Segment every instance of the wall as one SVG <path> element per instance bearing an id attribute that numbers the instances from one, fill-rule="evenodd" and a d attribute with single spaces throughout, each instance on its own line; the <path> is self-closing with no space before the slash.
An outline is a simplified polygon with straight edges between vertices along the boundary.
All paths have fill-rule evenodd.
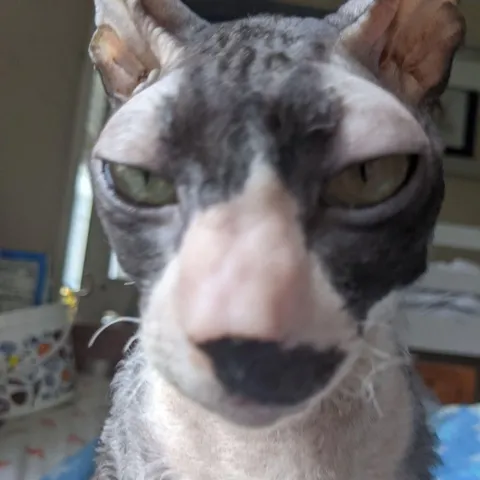
<path id="1" fill-rule="evenodd" d="M 480 181 L 476 179 L 471 180 L 459 177 L 446 176 L 446 197 L 440 217 L 440 221 L 457 224 L 480 227 Z M 465 258 L 476 262 L 480 264 L 480 251 L 466 250 L 436 246 L 432 251 L 432 259 L 438 260 L 449 261 L 458 258 Z"/>
<path id="2" fill-rule="evenodd" d="M 477 111 L 477 126 L 475 160 L 469 165 L 465 162 L 459 169 L 461 160 L 448 157 L 445 162 L 446 184 L 446 197 L 440 217 L 440 221 L 450 223 L 463 225 L 476 228 L 480 227 L 480 180 L 480 169 L 478 163 L 480 159 L 480 111 Z M 473 89 L 480 90 L 480 54 L 474 50 L 469 51 L 463 51 L 461 56 L 465 61 L 462 66 L 454 67 L 452 78 L 453 85 Z M 440 260 L 451 260 L 455 258 L 467 258 L 480 264 L 480 250 L 461 250 L 436 246 L 432 251 L 432 258 Z M 480 8 L 476 7 L 479 12 Z"/>
<path id="3" fill-rule="evenodd" d="M 93 11 L 93 0 L 0 0 L 0 247 L 28 249 L 46 252 L 54 259 L 54 273 L 57 278 L 61 266 L 66 219 L 69 211 L 71 172 L 71 146 L 87 45 Z M 480 193 L 477 182 L 458 178 L 449 178 L 445 207 L 442 213 L 443 219 L 471 224 L 480 224 L 480 211 L 477 207 Z M 469 46 L 480 47 L 480 9 L 477 4 L 478 0 L 464 0 L 462 7 L 471 26 L 467 40 Z M 339 0 L 290 0 L 286 2 L 331 9 L 341 4 Z"/>
<path id="4" fill-rule="evenodd" d="M 0 247 L 18 248 L 46 252 L 56 260 L 54 267 L 58 275 L 62 237 L 61 233 L 69 198 L 68 186 L 73 132 L 78 101 L 78 96 L 93 11 L 91 0 L 0 0 L 0 243 Z"/>

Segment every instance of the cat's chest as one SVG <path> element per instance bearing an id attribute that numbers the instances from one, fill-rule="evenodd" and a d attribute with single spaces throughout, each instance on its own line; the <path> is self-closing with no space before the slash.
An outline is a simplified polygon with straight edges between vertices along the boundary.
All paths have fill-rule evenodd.
<path id="1" fill-rule="evenodd" d="M 397 442 L 388 442 L 386 438 L 365 435 L 365 429 L 353 429 L 349 432 L 335 431 L 326 431 L 320 436 L 312 436 L 307 432 L 289 437 L 253 439 L 247 441 L 211 431 L 195 436 L 190 429 L 189 435 L 182 435 L 180 428 L 180 437 L 164 445 L 165 462 L 174 474 L 171 480 L 367 480 L 398 480 L 398 467 L 404 454 L 404 442 L 401 437 L 404 432 L 400 431 Z M 169 480 L 168 474 L 160 480 Z"/>
<path id="2" fill-rule="evenodd" d="M 155 476 L 148 480 L 366 480 L 400 480 L 390 468 L 388 473 L 384 472 L 352 472 L 348 473 L 343 469 L 338 469 L 335 471 L 323 465 L 315 464 L 294 465 L 281 458 L 277 458 L 275 462 L 259 465 L 255 468 L 241 468 L 237 469 L 233 468 L 220 468 L 217 466 L 205 467 L 196 472 L 180 473 L 172 471 L 172 474 L 165 473 L 159 476 Z"/>
<path id="3" fill-rule="evenodd" d="M 322 439 L 310 439 L 301 437 L 254 440 L 249 442 L 215 435 L 200 436 L 195 440 L 190 432 L 190 438 L 183 442 L 183 447 L 174 447 L 172 443 L 164 449 L 166 461 L 175 474 L 171 480 L 344 480 L 358 480 L 352 474 L 360 466 L 353 446 L 345 444 L 344 448 L 340 448 L 335 433 L 331 435 L 332 442 Z M 391 480 L 387 477 L 379 476 L 378 480 Z M 377 480 L 376 476 L 368 480 Z M 359 480 L 366 480 L 362 476 Z"/>
<path id="4" fill-rule="evenodd" d="M 299 466 L 286 462 L 279 457 L 275 462 L 263 462 L 258 464 L 253 468 L 246 466 L 235 468 L 231 465 L 228 467 L 215 465 L 207 466 L 207 465 L 195 472 L 187 467 L 188 472 L 179 474 L 172 471 L 171 475 L 165 474 L 160 477 L 153 478 L 150 480 L 300 480 L 355 480 L 350 476 L 340 475 L 319 465 L 307 465 Z M 378 479 L 381 480 L 391 480 L 389 479 Z"/>
<path id="5" fill-rule="evenodd" d="M 283 431 L 267 436 L 249 434 L 245 437 L 220 428 L 213 423 L 202 424 L 190 423 L 184 416 L 157 423 L 149 423 L 148 434 L 131 442 L 136 447 L 129 452 L 128 459 L 123 458 L 122 463 L 127 466 L 119 480 L 229 480 L 399 480 L 398 467 L 405 454 L 406 442 L 402 438 L 405 433 L 399 427 L 394 442 L 391 437 L 392 428 L 383 423 L 373 430 L 366 428 L 369 422 L 355 421 L 346 432 L 338 423 L 336 429 L 321 426 L 292 431 Z M 142 432 L 147 432 L 147 428 L 142 428 Z"/>
<path id="6" fill-rule="evenodd" d="M 166 465 L 174 473 L 173 480 L 384 480 L 398 480 L 399 467 L 405 456 L 411 433 L 409 400 L 403 390 L 397 393 L 397 401 L 391 410 L 383 407 L 383 415 L 379 415 L 373 406 L 360 402 L 349 408 L 324 410 L 320 406 L 307 414 L 293 418 L 270 429 L 252 430 L 235 426 L 188 403 L 180 397 L 166 398 L 164 388 L 162 401 L 144 417 L 148 424 L 150 435 L 158 441 L 156 452 L 161 451 Z M 376 398 L 382 400 L 380 391 Z M 397 432 L 393 438 L 390 432 Z"/>

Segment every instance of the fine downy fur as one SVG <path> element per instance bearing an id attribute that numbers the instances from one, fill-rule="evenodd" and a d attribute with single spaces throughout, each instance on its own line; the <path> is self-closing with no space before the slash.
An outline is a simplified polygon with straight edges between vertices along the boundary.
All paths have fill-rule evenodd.
<path id="1" fill-rule="evenodd" d="M 113 406 L 104 428 L 98 454 L 95 480 L 297 480 L 431 480 L 436 457 L 409 357 L 398 338 L 401 321 L 396 295 L 425 271 L 428 244 L 443 199 L 442 148 L 430 115 L 448 81 L 453 56 L 464 36 L 464 26 L 455 0 L 350 0 L 336 13 L 322 20 L 262 16 L 211 26 L 177 0 L 97 0 L 97 28 L 89 50 L 115 110 L 97 142 L 90 164 L 98 213 L 123 268 L 137 285 L 141 295 L 141 318 L 137 344 L 130 349 L 113 382 Z"/>
<path id="2" fill-rule="evenodd" d="M 434 438 L 427 428 L 424 408 L 416 396 L 415 381 L 410 370 L 408 354 L 399 348 L 392 330 L 395 299 L 391 298 L 378 306 L 370 322 L 356 364 L 331 396 L 313 404 L 308 412 L 303 412 L 272 428 L 252 431 L 227 424 L 188 401 L 148 369 L 141 347 L 133 351 L 120 368 L 113 385 L 114 403 L 102 436 L 96 478 L 101 479 L 218 479 L 273 479 L 338 480 L 431 479 L 429 470 L 437 461 L 433 452 Z"/>

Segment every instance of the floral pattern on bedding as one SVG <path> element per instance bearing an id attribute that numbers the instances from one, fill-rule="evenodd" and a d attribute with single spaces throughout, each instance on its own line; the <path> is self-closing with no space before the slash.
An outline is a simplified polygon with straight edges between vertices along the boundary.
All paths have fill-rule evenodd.
<path id="1" fill-rule="evenodd" d="M 93 461 L 93 449 L 109 408 L 109 382 L 102 378 L 80 376 L 77 383 L 75 401 L 58 407 L 7 421 L 4 425 L 0 425 L 0 480 L 39 480 L 48 479 L 89 480 Z M 62 476 L 68 468 L 72 468 L 66 476 Z"/>
<path id="2" fill-rule="evenodd" d="M 74 369 L 73 348 L 67 331 L 60 328 L 42 332 L 38 335 L 28 335 L 18 341 L 0 340 L 0 419 L 6 418 L 10 415 L 24 415 L 48 406 L 66 401 L 70 398 L 74 388 Z"/>
<path id="3" fill-rule="evenodd" d="M 66 459 L 48 474 L 40 480 L 88 480 L 94 475 L 94 459 L 97 442 L 96 440 L 91 442 L 74 455 Z"/>
<path id="4" fill-rule="evenodd" d="M 441 409 L 432 419 L 432 424 L 439 438 L 438 452 L 444 464 L 436 469 L 436 480 L 480 480 L 480 405 L 473 406 L 451 406 Z"/>

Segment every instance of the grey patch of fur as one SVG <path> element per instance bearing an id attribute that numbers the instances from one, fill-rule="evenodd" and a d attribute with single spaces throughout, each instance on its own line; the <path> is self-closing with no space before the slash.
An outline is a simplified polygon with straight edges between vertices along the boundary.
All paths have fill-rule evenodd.
<path id="1" fill-rule="evenodd" d="M 390 438 L 393 432 L 388 432 L 388 417 L 404 418 L 403 403 L 398 404 L 400 409 L 397 413 L 391 394 L 410 399 L 412 418 L 402 420 L 413 426 L 404 461 L 399 463 L 396 476 L 380 477 L 375 473 L 382 463 L 382 454 L 375 449 L 373 454 L 368 447 L 363 455 L 372 455 L 373 465 L 369 480 L 432 480 L 430 469 L 437 460 L 432 450 L 434 437 L 427 427 L 424 409 L 417 395 L 417 390 L 411 367 L 399 366 L 378 374 L 373 381 L 377 386 L 372 385 L 378 396 L 367 401 L 360 395 L 360 391 L 347 393 L 340 385 L 336 394 L 318 405 L 317 412 L 305 419 L 305 425 L 301 422 L 292 432 L 299 443 L 306 439 L 313 452 L 304 451 L 305 466 L 309 464 L 309 456 L 318 448 L 332 449 L 345 448 L 349 445 L 374 444 L 374 438 L 368 439 L 368 435 L 381 433 Z M 165 436 L 158 438 L 158 432 L 163 427 L 157 424 L 154 430 L 150 424 L 152 408 L 160 412 L 162 407 L 152 405 L 152 391 L 150 368 L 140 346 L 133 349 L 121 365 L 113 383 L 113 404 L 102 433 L 97 459 L 98 468 L 93 480 L 164 480 L 191 479 L 178 474 L 168 463 L 163 442 L 168 442 L 169 426 L 165 426 Z M 322 470 L 323 465 L 318 464 L 318 474 L 313 470 L 305 473 L 303 478 L 310 480 L 367 480 L 352 472 L 350 462 L 359 452 L 338 451 L 339 459 L 344 458 L 338 472 L 329 474 Z M 385 375 L 399 375 L 405 379 L 403 392 L 396 393 L 389 385 L 387 398 L 383 398 L 380 385 L 386 379 Z M 350 432 L 346 444 L 327 445 L 328 441 L 322 439 L 322 435 L 337 437 L 330 428 L 338 429 L 341 437 L 345 428 Z M 218 460 L 213 453 L 201 458 L 207 472 L 198 471 L 199 478 L 212 479 L 208 466 L 213 465 Z M 203 421 L 198 418 L 190 426 L 192 437 L 203 434 L 198 429 Z M 263 460 L 266 464 L 278 461 L 267 451 Z M 257 478 L 239 470 L 238 476 L 227 478 Z M 197 456 L 196 452 L 189 452 L 184 459 Z M 228 447 L 212 444 L 211 449 Z M 220 479 L 224 468 L 218 465 Z M 186 426 L 191 420 L 179 420 L 179 425 L 186 421 Z M 279 426 L 278 435 L 286 435 Z M 300 466 L 291 464 L 292 471 Z M 285 472 L 285 478 L 291 480 L 291 476 Z M 266 448 L 260 442 L 257 448 Z M 257 479 L 271 480 L 266 476 Z M 285 450 L 285 459 L 290 453 Z M 359 386 L 364 380 L 359 378 Z M 179 406 L 179 414 L 184 408 Z M 327 428 L 324 432 L 318 428 Z M 218 441 L 214 433 L 213 438 Z"/>
<path id="2" fill-rule="evenodd" d="M 97 451 L 97 469 L 94 479 L 103 480 L 116 480 L 121 478 L 130 480 L 167 479 L 163 474 L 167 469 L 163 462 L 161 447 L 154 442 L 143 415 L 145 411 L 145 399 L 147 384 L 145 378 L 145 372 L 148 367 L 144 357 L 137 348 L 133 348 L 126 358 L 120 364 L 112 385 L 112 407 L 104 426 Z"/>
<path id="3" fill-rule="evenodd" d="M 439 464 L 441 460 L 435 451 L 438 439 L 435 433 L 430 429 L 425 407 L 422 401 L 421 386 L 421 380 L 416 372 L 411 369 L 405 369 L 405 375 L 407 376 L 412 393 L 413 403 L 413 417 L 412 422 L 414 430 L 411 443 L 402 466 L 403 470 L 407 472 L 408 476 L 417 480 L 430 480 L 433 478 L 432 469 Z"/>
<path id="4" fill-rule="evenodd" d="M 414 201 L 389 221 L 361 228 L 319 218 L 318 189 L 329 173 L 323 165 L 343 112 L 334 89 L 325 88 L 319 64 L 328 63 L 339 32 L 360 16 L 368 2 L 359 0 L 355 7 L 323 22 L 312 19 L 259 17 L 217 26 L 203 26 L 188 39 L 187 54 L 176 67 L 183 72 L 184 92 L 159 114 L 158 121 L 167 124 L 160 142 L 167 158 L 176 160 L 168 165 L 179 189 L 188 192 L 181 205 L 147 212 L 117 200 L 106 187 L 100 160 L 91 162 L 98 211 L 122 265 L 140 288 L 143 303 L 179 245 L 190 218 L 199 210 L 227 199 L 243 187 L 254 154 L 259 152 L 272 165 L 300 207 L 300 222 L 309 249 L 329 272 L 330 280 L 363 330 L 371 309 L 392 291 L 414 281 L 425 270 L 427 246 L 442 200 L 441 151 L 424 112 L 415 112 L 431 142 L 426 161 L 431 165 L 430 178 Z M 228 477 L 218 465 L 218 478 L 271 480 L 279 478 L 274 468 L 283 461 L 289 469 L 283 478 L 309 480 L 367 480 L 360 476 L 369 474 L 369 480 L 431 480 L 430 468 L 436 462 L 433 447 L 434 437 L 428 429 L 425 412 L 409 368 L 396 366 L 385 375 L 376 373 L 379 366 L 372 362 L 371 369 L 361 370 L 346 394 L 356 397 L 351 402 L 344 399 L 341 384 L 334 400 L 328 398 L 317 405 L 316 414 L 301 422 L 301 428 L 290 430 L 291 438 L 277 438 L 276 443 L 292 447 L 284 449 L 285 459 L 266 442 L 262 444 L 268 454 L 257 462 L 273 465 L 274 474 L 257 477 L 244 472 L 260 465 L 237 468 L 238 475 Z M 97 463 L 96 480 L 177 480 L 175 468 L 165 451 L 167 439 L 157 433 L 172 426 L 152 424 L 152 411 L 160 417 L 169 409 L 152 398 L 153 368 L 139 346 L 125 359 L 113 382 L 113 405 L 102 434 Z M 181 408 L 172 424 L 191 427 L 188 440 L 207 437 L 212 423 L 198 415 L 193 421 L 183 418 Z M 217 477 L 204 473 L 219 456 L 211 455 L 201 459 L 197 474 L 179 480 L 203 480 Z M 392 440 L 386 448 L 378 434 L 395 435 L 397 431 L 388 431 L 389 422 L 403 428 L 403 438 Z M 232 431 L 222 424 L 223 442 L 239 446 L 228 435 Z M 349 65 L 347 69 L 365 77 L 354 61 L 345 60 Z M 322 453 L 322 442 L 331 450 L 322 458 L 326 467 L 314 456 Z M 184 452 L 183 461 L 198 461 L 195 452 Z M 295 447 L 307 438 L 313 441 L 302 451 L 295 451 Z M 393 463 L 382 464 L 382 455 L 389 452 Z M 365 456 L 356 463 L 349 463 L 357 454 Z M 212 450 L 224 448 L 225 444 L 212 444 Z M 368 398 L 357 399 L 359 392 L 368 393 Z M 319 135 L 307 136 L 312 129 L 320 131 Z M 388 393 L 382 382 L 390 382 Z M 247 455 L 232 448 L 233 454 Z M 384 408 L 387 417 L 380 419 Z M 391 359 L 387 351 L 387 367 Z"/>

